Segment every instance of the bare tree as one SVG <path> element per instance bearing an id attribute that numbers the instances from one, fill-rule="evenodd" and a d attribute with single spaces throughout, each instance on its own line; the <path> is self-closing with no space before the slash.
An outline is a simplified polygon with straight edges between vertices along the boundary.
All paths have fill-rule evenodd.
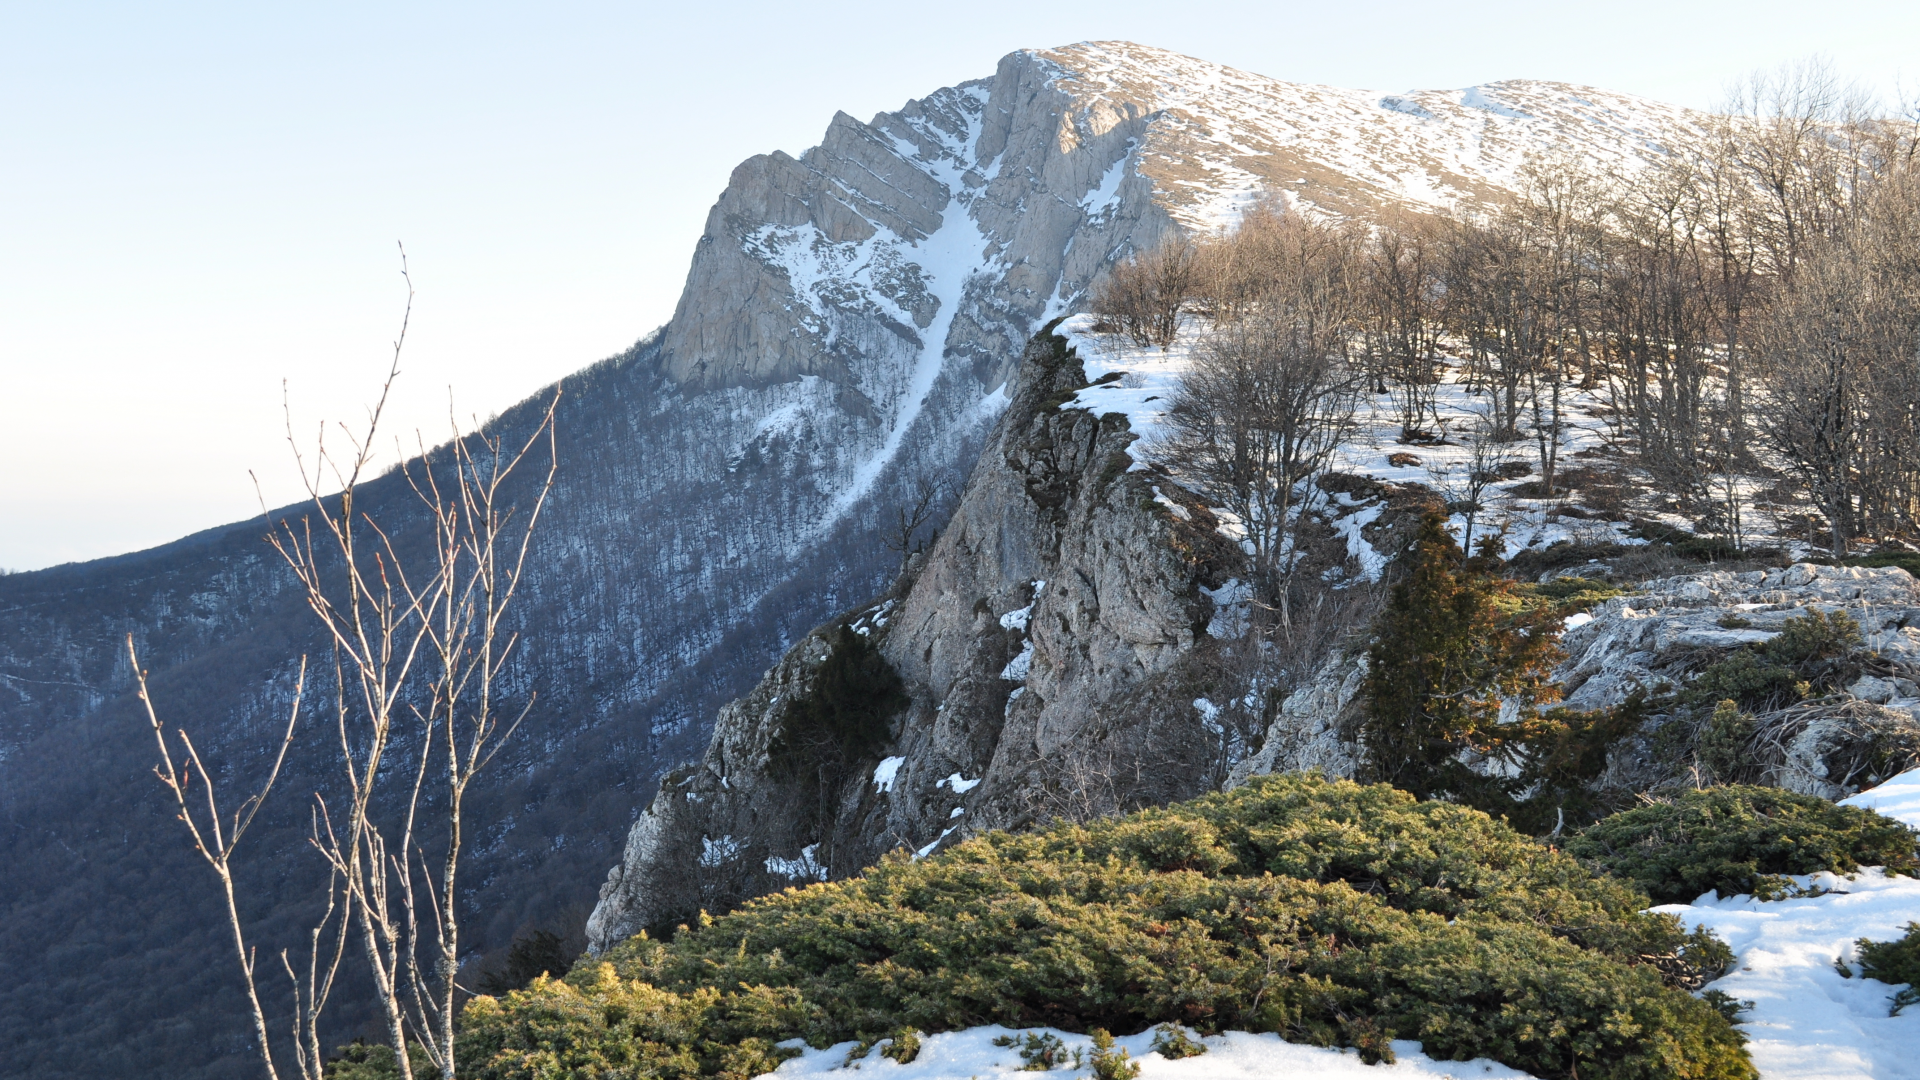
<path id="1" fill-rule="evenodd" d="M 1633 439 L 1643 465 L 1668 489 L 1679 492 L 1689 504 L 1706 498 L 1713 432 L 1714 364 L 1725 324 L 1714 308 L 1713 256 L 1702 234 L 1702 218 L 1713 211 L 1701 205 L 1701 177 L 1691 161 L 1676 158 L 1639 176 L 1612 206 L 1617 233 L 1602 240 L 1600 322 L 1608 396 L 1621 429 Z"/>
<path id="2" fill-rule="evenodd" d="M 412 301 L 410 278 L 408 307 L 380 397 L 359 433 L 340 427 L 347 449 L 335 452 L 323 425 L 310 461 L 288 423 L 287 436 L 309 497 L 304 517 L 276 521 L 268 540 L 292 571 L 332 648 L 333 703 L 341 795 L 315 795 L 310 841 L 329 867 L 325 914 L 310 934 L 304 976 L 284 950 L 281 961 L 295 988 L 295 1053 L 303 1078 L 318 1080 L 323 1070 L 317 1028 L 354 928 L 401 1077 L 412 1080 L 409 1043 L 419 1043 L 442 1078 L 455 1077 L 454 1026 L 460 1001 L 458 875 L 465 837 L 464 799 L 472 784 L 533 705 L 531 696 L 514 712 L 502 712 L 497 689 L 519 639 L 504 618 L 526 571 L 532 538 L 555 476 L 554 416 L 559 394 L 522 438 L 484 429 L 464 435 L 453 420 L 451 442 L 406 464 L 400 470 L 432 529 L 396 532 L 362 505 L 363 484 L 371 478 L 382 419 L 399 367 Z M 188 812 L 185 795 L 193 773 L 208 774 L 183 732 L 189 766 L 178 771 L 149 705 L 162 756 L 160 778 L 175 796 L 194 842 L 222 881 L 267 1075 L 278 1076 L 229 871 L 232 850 L 268 795 L 293 738 L 300 697 L 299 693 L 272 773 L 223 832 L 210 784 L 202 823 Z M 544 443 L 545 471 L 523 483 L 513 479 L 524 463 L 531 469 Z"/>
<path id="3" fill-rule="evenodd" d="M 1920 521 L 1914 512 L 1920 483 L 1920 369 L 1920 281 L 1899 273 L 1898 261 L 1904 253 L 1867 228 L 1810 247 L 1801 255 L 1793 287 L 1767 311 L 1755 347 L 1764 372 L 1765 394 L 1757 423 L 1762 434 L 1801 480 L 1829 525 L 1833 557 L 1845 558 L 1854 537 L 1914 532 Z"/>
<path id="4" fill-rule="evenodd" d="M 1168 433 L 1159 451 L 1176 473 L 1240 519 L 1253 553 L 1255 572 L 1270 591 L 1292 564 L 1294 530 L 1310 478 L 1322 471 L 1352 427 L 1356 394 L 1364 382 L 1364 372 L 1350 360 L 1349 341 L 1354 317 L 1352 235 L 1293 217 L 1269 271 L 1269 287 L 1246 318 L 1222 327 L 1195 349 L 1195 359 L 1168 409 Z"/>
<path id="5" fill-rule="evenodd" d="M 941 502 L 951 491 L 951 486 L 944 476 L 929 480 L 922 478 L 917 482 L 912 500 L 896 507 L 894 517 L 884 528 L 883 542 L 887 549 L 900 553 L 902 571 L 913 556 L 922 552 L 933 538 L 920 539 L 921 531 L 935 515 Z"/>
<path id="6" fill-rule="evenodd" d="M 1095 290 L 1091 305 L 1093 312 L 1141 347 L 1170 345 L 1178 333 L 1181 316 L 1194 291 L 1197 266 L 1195 245 L 1182 234 L 1175 232 L 1166 236 L 1156 247 L 1136 254 L 1116 264 Z"/>
<path id="7" fill-rule="evenodd" d="M 214 871 L 222 891 L 229 928 L 242 974 L 258 1051 L 268 1078 L 278 1077 L 266 1016 L 261 1002 L 256 974 L 257 949 L 247 944 L 245 926 L 239 911 L 232 865 L 234 853 L 275 785 L 295 736 L 305 684 L 306 660 L 302 658 L 284 735 L 280 739 L 269 773 L 257 791 L 245 798 L 238 808 L 223 814 L 213 779 L 186 730 L 174 731 L 183 755 L 178 764 L 149 692 L 146 671 L 141 667 L 132 634 L 127 635 L 127 648 L 142 704 L 156 740 L 161 762 L 153 770 L 176 803 L 177 815 L 191 837 L 195 849 Z M 319 1080 L 320 1060 L 299 1054 L 301 1076 Z M 197 799 L 190 795 L 196 773 L 200 778 L 201 792 Z M 204 809 L 195 809 L 195 801 L 204 801 Z M 296 1036 L 302 1033 L 296 1020 Z"/>
<path id="8" fill-rule="evenodd" d="M 1497 428 L 1489 407 L 1479 412 L 1466 431 L 1453 433 L 1467 449 L 1466 459 L 1457 468 L 1437 459 L 1426 467 L 1434 488 L 1442 494 L 1449 512 L 1462 515 L 1465 519 L 1462 549 L 1471 555 L 1477 522 L 1485 509 L 1485 492 L 1502 478 L 1497 471 L 1503 456 L 1503 445 L 1497 437 Z"/>
<path id="9" fill-rule="evenodd" d="M 1437 419 L 1439 342 L 1444 330 L 1443 316 L 1446 291 L 1440 246 L 1432 223 L 1421 218 L 1405 217 L 1384 221 L 1367 247 L 1360 308 L 1367 364 L 1375 380 L 1374 392 L 1391 392 L 1400 415 L 1401 443 L 1427 438 L 1426 421 L 1431 414 Z"/>

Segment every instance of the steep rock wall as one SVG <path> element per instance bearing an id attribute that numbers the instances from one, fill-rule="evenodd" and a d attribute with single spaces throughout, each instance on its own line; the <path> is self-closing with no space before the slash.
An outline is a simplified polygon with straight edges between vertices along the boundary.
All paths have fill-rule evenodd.
<path id="1" fill-rule="evenodd" d="M 925 854 L 975 830 L 1182 798 L 1219 785 L 1225 765 L 1219 739 L 1183 677 L 1202 664 L 1215 643 L 1206 630 L 1216 610 L 1207 592 L 1228 580 L 1242 556 L 1217 533 L 1211 513 L 1155 473 L 1131 470 L 1125 450 L 1134 437 L 1122 417 L 1060 407 L 1086 380 L 1064 339 L 1043 332 L 1028 347 L 1011 403 L 974 470 L 948 528 L 886 599 L 819 630 L 788 652 L 749 695 L 721 710 L 710 746 L 698 765 L 669 775 L 630 833 L 623 861 L 611 871 L 588 931 L 597 949 L 636 931 L 799 881 L 854 873 L 895 848 Z M 904 679 L 912 703 L 894 720 L 891 743 L 878 757 L 863 759 L 822 793 L 812 773 L 797 780 L 783 772 L 776 754 L 788 703 L 809 693 L 843 623 L 866 636 Z M 1155 494 L 1180 500 L 1185 519 L 1169 512 Z"/>

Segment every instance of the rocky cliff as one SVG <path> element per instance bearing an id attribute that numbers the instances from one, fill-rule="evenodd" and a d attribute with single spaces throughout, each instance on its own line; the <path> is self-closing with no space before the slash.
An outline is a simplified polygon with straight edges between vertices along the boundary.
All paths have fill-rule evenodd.
<path id="1" fill-rule="evenodd" d="M 1181 674 L 1201 666 L 1216 642 L 1206 631 L 1217 610 L 1210 595 L 1230 579 L 1242 556 L 1217 532 L 1211 513 L 1148 471 L 1130 471 L 1133 434 L 1122 416 L 1061 407 L 1087 379 L 1064 338 L 1043 332 L 1028 347 L 1007 411 L 979 459 L 949 526 L 929 551 L 916 557 L 890 597 L 815 631 L 774 666 L 751 693 L 721 710 L 710 746 L 698 765 L 670 774 L 629 835 L 623 862 L 610 873 L 588 931 L 599 948 L 638 930 L 792 883 L 856 871 L 897 847 L 925 855 L 950 838 L 988 827 L 1016 827 L 1037 817 L 1110 810 L 1124 802 L 1165 802 L 1217 786 L 1224 766 L 1221 728 L 1193 704 Z M 892 718 L 885 749 L 831 775 L 782 767 L 789 705 L 820 691 L 821 671 L 844 642 L 835 631 L 845 625 L 904 678 L 907 702 Z"/>

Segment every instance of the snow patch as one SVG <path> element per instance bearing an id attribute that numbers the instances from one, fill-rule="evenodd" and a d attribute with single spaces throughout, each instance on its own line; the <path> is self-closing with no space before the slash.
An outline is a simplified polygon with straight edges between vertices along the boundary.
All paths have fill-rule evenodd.
<path id="1" fill-rule="evenodd" d="M 726 835 L 716 840 L 702 836 L 703 851 L 698 861 L 700 866 L 707 868 L 718 868 L 738 858 L 746 845 L 730 835 Z"/>
<path id="2" fill-rule="evenodd" d="M 1357 1080 L 1525 1080 L 1530 1075 L 1484 1059 L 1462 1062 L 1434 1061 L 1422 1053 L 1418 1042 L 1394 1041 L 1395 1065 L 1363 1065 L 1357 1051 L 1286 1043 L 1276 1035 L 1227 1032 L 1201 1038 L 1207 1053 L 1175 1061 L 1152 1051 L 1153 1030 L 1114 1039 L 1116 1048 L 1124 1048 L 1140 1068 L 1140 1080 Z M 848 1042 L 816 1051 L 798 1043 L 802 1055 L 781 1064 L 772 1075 L 780 1080 L 842 1080 L 854 1071 L 883 1073 L 890 1080 L 987 1080 L 1001 1076 L 1011 1080 L 1027 1075 L 1015 1049 L 994 1045 L 994 1039 L 1031 1033 L 1056 1036 L 1069 1051 L 1091 1058 L 1091 1037 L 1047 1027 L 1015 1031 L 995 1024 L 958 1031 L 922 1036 L 920 1052 L 905 1066 L 876 1053 L 849 1060 L 858 1043 Z M 1070 1080 L 1086 1080 L 1091 1074 L 1085 1068 L 1068 1073 Z"/>
<path id="3" fill-rule="evenodd" d="M 1838 972 L 1835 961 L 1851 961 L 1855 939 L 1889 940 L 1901 936 L 1909 922 L 1920 921 L 1920 881 L 1869 868 L 1849 878 L 1827 873 L 1794 877 L 1803 897 L 1762 902 L 1745 895 L 1720 899 L 1709 893 L 1689 904 L 1666 905 L 1652 910 L 1678 915 L 1687 926 L 1706 925 L 1724 938 L 1737 954 L 1737 969 L 1710 986 L 1754 1006 L 1739 1018 L 1755 1063 L 1765 1080 L 1844 1080 L 1920 1076 L 1920 1023 L 1912 1016 L 1889 1017 L 1890 999 L 1898 987 Z M 1920 825 L 1920 769 L 1841 802 L 1873 809 L 1913 825 Z"/>
<path id="4" fill-rule="evenodd" d="M 820 845 L 816 843 L 805 847 L 797 858 L 789 859 L 770 857 L 764 861 L 767 872 L 798 880 L 811 880 L 826 881 L 829 875 L 828 869 L 816 860 L 815 854 Z"/>
<path id="5" fill-rule="evenodd" d="M 1000 678 L 1004 680 L 1022 682 L 1028 678 L 1034 651 L 1033 642 L 1029 639 L 1023 643 L 1022 650 L 1005 665 L 1000 673 Z"/>
<path id="6" fill-rule="evenodd" d="M 942 841 L 958 829 L 958 825 L 944 829 L 936 839 L 916 851 L 914 858 L 917 860 L 925 857 L 934 851 Z"/>

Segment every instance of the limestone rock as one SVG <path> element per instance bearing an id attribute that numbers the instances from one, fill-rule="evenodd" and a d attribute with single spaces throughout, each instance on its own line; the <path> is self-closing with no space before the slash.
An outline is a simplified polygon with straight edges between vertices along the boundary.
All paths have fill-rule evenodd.
<path id="1" fill-rule="evenodd" d="M 948 529 L 891 597 L 842 620 L 870 638 L 906 683 L 911 699 L 882 761 L 824 791 L 777 775 L 768 756 L 786 702 L 807 692 L 831 645 L 831 623 L 792 649 L 748 696 L 722 710 L 703 761 L 669 777 L 630 833 L 622 864 L 611 872 L 588 927 L 597 950 L 641 928 L 794 883 L 796 866 L 844 877 L 898 848 L 923 855 L 976 830 L 1191 797 L 1223 781 L 1219 727 L 1179 698 L 1182 671 L 1217 641 L 1204 632 L 1217 610 L 1211 597 L 1239 565 L 1239 551 L 1219 535 L 1211 512 L 1159 475 L 1128 471 L 1131 434 L 1123 417 L 1057 407 L 1085 376 L 1063 339 L 1043 333 L 1029 346 L 1012 402 L 969 481 Z M 1184 518 L 1155 501 L 1155 486 L 1189 500 Z"/>
<path id="2" fill-rule="evenodd" d="M 1861 627 L 1867 649 L 1920 674 L 1920 637 L 1908 625 L 1920 622 L 1920 587 L 1907 572 L 1893 567 L 1874 569 L 1797 564 L 1781 570 L 1737 573 L 1717 571 L 1650 581 L 1632 595 L 1610 599 L 1592 611 L 1593 619 L 1567 631 L 1561 643 L 1569 658 L 1555 673 L 1566 691 L 1565 705 L 1578 709 L 1595 709 L 1620 704 L 1635 690 L 1655 691 L 1675 684 L 1674 676 L 1666 670 L 1674 661 L 1676 651 L 1731 648 L 1772 638 L 1787 619 L 1804 615 L 1810 610 L 1848 613 Z"/>

